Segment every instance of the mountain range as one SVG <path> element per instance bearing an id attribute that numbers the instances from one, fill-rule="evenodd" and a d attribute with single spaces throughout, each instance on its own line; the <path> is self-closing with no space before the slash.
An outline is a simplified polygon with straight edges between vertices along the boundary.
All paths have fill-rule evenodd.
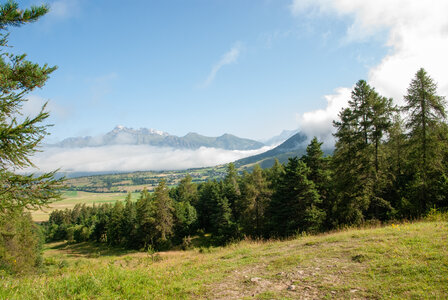
<path id="1" fill-rule="evenodd" d="M 113 130 L 103 135 L 93 137 L 89 136 L 83 137 L 71 137 L 50 146 L 54 146 L 67 148 L 80 147 L 95 147 L 113 145 L 148 145 L 160 147 L 167 147 L 179 149 L 197 149 L 201 147 L 206 147 L 219 148 L 229 150 L 256 150 L 266 145 L 254 140 L 242 138 L 229 134 L 224 134 L 218 137 L 209 137 L 194 133 L 189 133 L 182 137 L 175 136 L 165 132 L 157 130 L 144 128 L 136 129 L 120 126 L 116 126 Z"/>
<path id="2" fill-rule="evenodd" d="M 272 137 L 268 139 L 260 140 L 262 142 L 266 145 L 271 145 L 269 146 L 281 144 L 282 143 L 294 135 L 300 132 L 299 131 L 298 129 L 294 130 L 283 130 L 279 135 Z"/>

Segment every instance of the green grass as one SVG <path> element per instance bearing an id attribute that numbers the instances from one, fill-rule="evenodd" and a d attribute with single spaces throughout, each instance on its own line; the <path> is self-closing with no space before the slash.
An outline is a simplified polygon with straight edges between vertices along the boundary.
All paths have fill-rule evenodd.
<path id="1" fill-rule="evenodd" d="M 107 203 L 114 203 L 117 201 L 124 201 L 126 197 L 127 193 L 95 193 L 76 191 L 65 191 L 62 196 L 62 200 L 53 203 L 47 208 L 31 212 L 33 220 L 37 222 L 47 221 L 50 213 L 54 210 L 59 209 L 69 209 L 73 208 L 77 204 L 84 204 L 89 205 Z M 135 200 L 139 197 L 140 193 L 132 193 L 132 199 Z"/>
<path id="2" fill-rule="evenodd" d="M 448 297 L 448 222 L 440 221 L 407 223 L 380 228 L 360 229 L 351 229 L 335 233 L 304 237 L 286 241 L 245 241 L 222 248 L 209 248 L 186 251 L 173 251 L 158 253 L 157 260 L 145 253 L 124 251 L 86 243 L 77 245 L 49 244 L 45 250 L 43 274 L 18 276 L 0 275 L 0 299 L 179 299 L 231 299 L 235 298 L 250 299 L 343 298 L 441 299 Z"/>

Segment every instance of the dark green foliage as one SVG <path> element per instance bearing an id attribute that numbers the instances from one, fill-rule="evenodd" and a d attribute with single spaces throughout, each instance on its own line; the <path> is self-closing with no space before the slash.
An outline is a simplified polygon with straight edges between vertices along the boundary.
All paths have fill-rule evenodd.
<path id="1" fill-rule="evenodd" d="M 326 216 L 323 227 L 327 229 L 331 229 L 332 210 L 333 206 L 332 199 L 333 195 L 331 194 L 332 190 L 331 185 L 332 179 L 331 160 L 331 156 L 324 157 L 324 152 L 320 149 L 323 143 L 318 141 L 315 136 L 307 147 L 307 153 L 301 158 L 310 169 L 310 172 L 308 178 L 314 183 L 321 200 L 321 204 L 318 206 L 325 212 Z"/>
<path id="2" fill-rule="evenodd" d="M 8 218 L 0 218 L 0 270 L 4 270 L 15 273 L 31 271 L 41 263 L 41 245 L 40 241 L 39 228 L 32 222 L 30 214 L 26 213 L 21 210 L 9 212 Z"/>
<path id="3" fill-rule="evenodd" d="M 121 201 L 117 201 L 113 207 L 111 211 L 110 216 L 106 226 L 108 242 L 112 245 L 119 245 L 123 243 L 124 236 L 124 232 L 122 226 L 124 218 L 124 207 Z"/>
<path id="4" fill-rule="evenodd" d="M 154 192 L 153 205 L 153 213 L 154 217 L 153 218 L 154 222 L 153 237 L 157 245 L 161 245 L 165 246 L 168 245 L 168 242 L 173 233 L 173 228 L 174 224 L 173 217 L 174 210 L 172 201 L 169 195 L 169 190 L 164 180 L 162 180 L 156 188 Z"/>
<path id="5" fill-rule="evenodd" d="M 337 140 L 333 160 L 335 197 L 334 208 L 336 217 L 333 223 L 346 224 L 361 224 L 366 218 L 368 210 L 379 213 L 373 215 L 374 218 L 384 217 L 393 211 L 387 200 L 383 199 L 382 190 L 386 184 L 387 171 L 382 158 L 382 139 L 392 125 L 391 118 L 393 111 L 392 100 L 381 96 L 363 80 L 359 80 L 352 93 L 348 108 L 344 109 L 339 116 L 340 120 L 333 122 L 337 130 L 335 134 Z"/>
<path id="6" fill-rule="evenodd" d="M 320 230 L 325 214 L 318 206 L 321 202 L 317 191 L 313 182 L 306 177 L 310 174 L 310 170 L 305 163 L 297 158 L 291 158 L 285 167 L 285 171 L 280 178 L 269 207 L 268 214 L 270 218 L 270 232 L 275 236 L 289 236 L 298 232 L 309 231 L 314 232 Z"/>
<path id="7" fill-rule="evenodd" d="M 232 211 L 229 204 L 227 198 L 216 194 L 214 199 L 216 202 L 212 216 L 214 221 L 211 228 L 211 232 L 213 236 L 214 243 L 218 245 L 224 245 L 238 237 L 238 230 L 237 225 L 233 222 L 232 217 Z"/>
<path id="8" fill-rule="evenodd" d="M 8 53 L 8 27 L 21 25 L 35 21 L 49 11 L 47 6 L 34 6 L 29 9 L 21 10 L 15 1 L 9 1 L 0 5 L 0 190 L 0 262 L 0 268 L 15 272 L 25 271 L 33 269 L 39 256 L 38 243 L 29 215 L 25 213 L 26 209 L 36 209 L 50 203 L 59 197 L 58 189 L 61 182 L 54 179 L 54 172 L 47 173 L 39 176 L 29 175 L 20 175 L 13 172 L 33 165 L 29 158 L 37 151 L 37 147 L 47 134 L 47 125 L 41 125 L 50 116 L 45 110 L 45 104 L 36 116 L 23 116 L 20 111 L 28 93 L 36 88 L 42 87 L 56 67 L 40 66 L 27 60 L 25 54 L 19 55 Z"/>
<path id="9" fill-rule="evenodd" d="M 270 189 L 268 180 L 260 167 L 257 164 L 250 175 L 248 172 L 244 173 L 241 182 L 241 196 L 236 207 L 241 212 L 239 222 L 244 234 L 254 237 L 260 237 L 264 235 L 266 224 L 266 218 L 265 214 L 271 198 L 272 190 Z"/>
<path id="10" fill-rule="evenodd" d="M 137 221 L 137 217 L 136 204 L 131 201 L 131 195 L 129 192 L 125 200 L 125 206 L 123 212 L 123 216 L 120 229 L 122 234 L 123 244 L 125 246 L 128 248 L 134 248 L 138 243 L 136 239 L 137 233 L 137 229 L 136 225 Z"/>
<path id="11" fill-rule="evenodd" d="M 409 131 L 408 152 L 409 167 L 412 168 L 412 180 L 409 186 L 411 197 L 415 199 L 414 205 L 417 214 L 422 214 L 432 207 L 433 199 L 437 198 L 437 183 L 443 176 L 443 174 L 446 170 L 444 163 L 447 142 L 446 114 L 445 108 L 446 104 L 445 98 L 437 95 L 437 86 L 424 69 L 420 69 L 416 74 L 409 87 L 405 96 L 406 105 L 403 109 L 407 115 L 406 122 L 406 127 Z"/>
<path id="12" fill-rule="evenodd" d="M 238 200 L 241 195 L 238 179 L 238 174 L 234 164 L 229 162 L 227 169 L 227 174 L 223 181 L 222 189 L 223 193 L 223 196 L 227 198 L 230 207 L 232 211 L 232 215 L 235 220 L 239 218 L 240 211 L 235 208 L 236 204 Z"/>

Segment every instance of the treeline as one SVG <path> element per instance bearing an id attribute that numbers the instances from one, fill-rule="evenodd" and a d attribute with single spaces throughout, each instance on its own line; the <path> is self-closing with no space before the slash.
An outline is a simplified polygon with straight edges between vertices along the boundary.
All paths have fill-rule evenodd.
<path id="1" fill-rule="evenodd" d="M 348 107 L 341 111 L 338 120 L 334 122 L 336 143 L 333 156 L 325 156 L 321 148 L 322 143 L 315 138 L 309 143 L 305 156 L 292 158 L 284 165 L 276 162 L 272 168 L 262 170 L 257 164 L 251 172 L 238 173 L 233 164 L 229 164 L 226 177 L 221 181 L 211 180 L 199 184 L 193 183 L 190 175 L 183 178 L 177 187 L 169 188 L 163 180 L 151 195 L 145 189 L 136 202 L 132 202 L 129 194 L 124 202 L 90 207 L 78 205 L 72 210 L 52 211 L 47 227 L 47 240 L 65 239 L 75 242 L 90 240 L 137 249 L 151 246 L 157 249 L 165 249 L 177 244 L 189 245 L 189 237 L 201 232 L 210 233 L 212 243 L 222 245 L 245 236 L 255 238 L 287 237 L 302 232 L 322 232 L 343 226 L 396 219 L 407 219 L 418 218 L 434 207 L 442 209 L 448 207 L 448 127 L 446 122 L 445 99 L 436 94 L 436 84 L 421 68 L 412 81 L 404 98 L 406 104 L 401 107 L 394 106 L 392 100 L 380 95 L 362 79 L 358 82 L 352 92 Z"/>

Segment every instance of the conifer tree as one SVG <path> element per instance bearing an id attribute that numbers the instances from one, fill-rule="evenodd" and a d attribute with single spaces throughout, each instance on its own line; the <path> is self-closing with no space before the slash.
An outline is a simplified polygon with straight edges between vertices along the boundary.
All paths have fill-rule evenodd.
<path id="1" fill-rule="evenodd" d="M 47 134 L 47 125 L 40 125 L 49 115 L 45 110 L 45 105 L 35 117 L 24 116 L 23 120 L 19 120 L 21 106 L 26 100 L 25 96 L 36 88 L 43 86 L 56 67 L 41 66 L 26 60 L 26 55 L 16 55 L 10 54 L 5 51 L 8 47 L 8 38 L 7 27 L 18 26 L 35 21 L 49 10 L 46 6 L 33 7 L 25 10 L 20 10 L 17 3 L 13 1 L 9 1 L 0 6 L 0 120 L 0 185 L 3 189 L 0 193 L 0 214 L 4 214 L 8 211 L 18 208 L 36 208 L 51 202 L 59 195 L 56 189 L 59 185 L 59 181 L 54 180 L 54 172 L 41 175 L 37 177 L 19 175 L 9 171 L 33 166 L 30 157 L 37 151 L 37 147 Z"/>
<path id="2" fill-rule="evenodd" d="M 136 230 L 137 216 L 135 203 L 131 199 L 131 193 L 129 192 L 126 197 L 125 202 L 123 213 L 123 217 L 122 221 L 121 232 L 123 236 L 124 242 L 127 247 L 131 248 L 135 247 L 137 243 L 136 238 L 137 233 Z"/>
<path id="3" fill-rule="evenodd" d="M 123 203 L 121 201 L 117 201 L 114 205 L 111 211 L 111 214 L 109 220 L 107 224 L 107 239 L 109 244 L 114 245 L 119 245 L 121 244 L 124 237 L 122 233 L 123 213 L 124 209 Z"/>
<path id="4" fill-rule="evenodd" d="M 304 162 L 296 158 L 289 158 L 289 162 L 285 167 L 285 171 L 279 179 L 278 187 L 275 191 L 271 201 L 268 212 L 270 222 L 271 234 L 275 236 L 289 236 L 298 232 L 307 231 L 314 232 L 320 230 L 325 214 L 319 207 L 321 201 L 317 191 L 313 182 L 306 177 L 311 173 L 309 169 Z"/>
<path id="5" fill-rule="evenodd" d="M 229 203 L 226 197 L 222 197 L 218 194 L 214 194 L 216 195 L 216 202 L 212 216 L 213 220 L 212 229 L 213 239 L 216 245 L 224 245 L 233 239 L 237 237 L 238 230 L 237 225 L 233 222 L 232 217 L 232 211 L 230 207 Z"/>
<path id="6" fill-rule="evenodd" d="M 32 255 L 27 251 L 22 253 L 19 249 L 23 246 L 35 249 L 32 245 L 20 245 L 31 239 L 32 230 L 24 229 L 28 226 L 18 226 L 14 229 L 7 224 L 22 224 L 29 223 L 32 228 L 31 219 L 24 209 L 35 209 L 48 204 L 59 197 L 57 189 L 60 185 L 60 181 L 54 179 L 54 172 L 48 173 L 38 176 L 17 174 L 16 171 L 33 165 L 30 158 L 37 150 L 38 145 L 47 134 L 47 126 L 41 123 L 50 116 L 45 110 L 45 105 L 36 116 L 21 116 L 21 107 L 26 100 L 25 96 L 35 89 L 43 86 L 56 67 L 40 66 L 27 60 L 25 55 L 15 55 L 7 52 L 8 46 L 8 28 L 17 27 L 35 21 L 48 12 L 48 6 L 33 6 L 29 9 L 21 10 L 16 1 L 9 1 L 0 5 L 0 221 L 0 267 L 16 271 L 20 269 L 17 265 L 13 266 L 12 261 L 24 261 L 31 267 L 39 257 L 38 251 L 33 251 Z M 4 222 L 10 219 L 10 223 Z"/>
<path id="7" fill-rule="evenodd" d="M 136 247 L 146 247 L 155 243 L 154 239 L 153 225 L 155 221 L 154 216 L 154 212 L 153 203 L 151 195 L 145 187 L 140 195 L 140 196 L 136 203 L 136 227 L 137 235 L 136 239 L 138 242 Z"/>
<path id="8" fill-rule="evenodd" d="M 239 223 L 243 228 L 244 234 L 256 237 L 260 237 L 264 234 L 265 226 L 265 212 L 269 204 L 272 193 L 261 167 L 257 163 L 254 168 L 251 174 L 245 172 L 242 179 L 240 203 L 237 207 L 241 212 Z"/>
<path id="9" fill-rule="evenodd" d="M 192 178 L 188 173 L 179 183 L 179 185 L 174 189 L 171 190 L 175 191 L 175 197 L 173 197 L 173 199 L 179 202 L 188 202 L 193 205 L 197 203 L 198 197 L 197 186 L 196 184 L 192 182 Z"/>
<path id="10" fill-rule="evenodd" d="M 223 181 L 223 189 L 222 187 L 223 194 L 228 200 L 231 209 L 232 209 L 234 218 L 237 219 L 239 218 L 239 213 L 235 207 L 236 201 L 237 203 L 239 196 L 240 198 L 241 193 L 238 180 L 239 180 L 238 172 L 233 163 L 229 163 L 227 167 L 227 173 Z"/>
<path id="11" fill-rule="evenodd" d="M 323 143 L 318 141 L 315 136 L 311 141 L 306 150 L 306 154 L 302 158 L 305 163 L 310 169 L 310 174 L 308 175 L 308 179 L 312 180 L 315 184 L 321 198 L 325 198 L 328 193 L 327 186 L 330 180 L 329 165 L 328 159 L 325 158 L 321 147 Z"/>
<path id="12" fill-rule="evenodd" d="M 321 148 L 323 143 L 318 141 L 315 136 L 311 141 L 306 150 L 306 154 L 302 158 L 302 159 L 310 170 L 308 177 L 315 185 L 321 200 L 320 208 L 326 212 L 326 218 L 325 227 L 331 228 L 332 207 L 332 205 L 331 182 L 332 178 L 330 169 L 331 157 L 324 157 L 324 153 Z"/>
<path id="13" fill-rule="evenodd" d="M 269 186 L 272 191 L 276 189 L 278 185 L 280 178 L 284 172 L 284 167 L 279 161 L 276 157 L 274 163 L 274 164 L 271 168 L 267 169 L 264 170 L 267 179 L 269 183 Z"/>
<path id="14" fill-rule="evenodd" d="M 174 225 L 173 220 L 173 216 L 174 210 L 172 200 L 169 195 L 169 189 L 166 185 L 166 180 L 161 180 L 157 186 L 154 191 L 153 203 L 154 215 L 154 234 L 155 240 L 160 246 L 165 246 L 172 234 Z"/>
<path id="15" fill-rule="evenodd" d="M 340 120 L 333 122 L 337 130 L 335 136 L 337 140 L 333 159 L 334 183 L 337 195 L 335 203 L 335 209 L 340 223 L 359 224 L 365 219 L 368 210 L 384 214 L 392 209 L 389 203 L 382 198 L 382 190 L 384 186 L 384 169 L 381 165 L 380 154 L 383 137 L 391 125 L 392 100 L 382 97 L 363 80 L 359 80 L 353 90 L 348 108 L 343 109 L 339 115 Z"/>
<path id="16" fill-rule="evenodd" d="M 211 213 L 214 208 L 216 203 L 215 198 L 220 194 L 218 183 L 214 180 L 212 181 L 210 180 L 200 185 L 198 190 L 199 198 L 198 202 L 195 207 L 197 211 L 198 215 L 198 227 L 204 231 L 209 232 L 211 228 L 213 221 L 211 217 Z"/>
<path id="17" fill-rule="evenodd" d="M 444 149 L 447 143 L 445 130 L 446 110 L 446 102 L 444 97 L 437 95 L 437 85 L 422 67 L 412 80 L 405 96 L 404 97 L 406 104 L 403 109 L 406 116 L 406 127 L 409 131 L 409 151 L 410 155 L 409 159 L 413 167 L 416 171 L 414 177 L 411 190 L 413 190 L 416 201 L 416 208 L 419 214 L 423 213 L 431 206 L 432 198 L 437 197 L 431 189 L 436 186 L 436 182 L 443 174 L 444 165 L 443 167 Z"/>

